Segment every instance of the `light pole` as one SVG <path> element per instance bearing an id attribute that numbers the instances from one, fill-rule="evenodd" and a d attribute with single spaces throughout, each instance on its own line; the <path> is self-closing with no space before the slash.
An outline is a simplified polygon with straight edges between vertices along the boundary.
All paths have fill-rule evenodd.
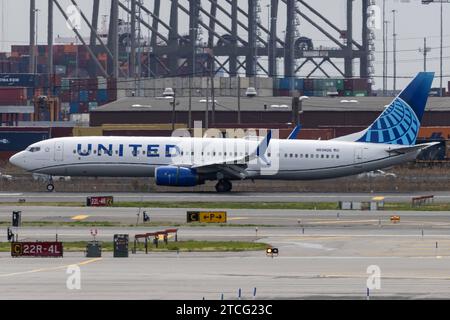
<path id="1" fill-rule="evenodd" d="M 34 51 L 35 49 L 34 63 L 33 61 L 34 67 L 34 71 L 35 75 L 37 73 L 37 69 L 38 53 L 39 53 L 38 46 L 38 25 L 39 27 L 38 21 L 39 13 L 40 9 L 35 9 L 36 20 L 35 27 L 36 32 L 35 37 L 35 46 Z"/>
<path id="2" fill-rule="evenodd" d="M 422 4 L 439 3 L 440 3 L 440 85 L 439 96 L 442 97 L 443 95 L 443 43 L 443 3 L 450 3 L 450 0 L 422 0 Z"/>
<path id="3" fill-rule="evenodd" d="M 396 36 L 397 38 L 396 29 L 396 14 L 397 10 L 392 10 L 393 16 L 393 86 L 394 96 L 396 92 L 397 69 L 396 68 L 396 53 L 397 55 L 396 48 Z"/>

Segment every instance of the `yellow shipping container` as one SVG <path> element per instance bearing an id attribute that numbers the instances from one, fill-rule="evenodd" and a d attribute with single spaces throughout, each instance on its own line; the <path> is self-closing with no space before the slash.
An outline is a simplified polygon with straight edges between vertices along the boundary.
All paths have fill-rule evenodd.
<path id="1" fill-rule="evenodd" d="M 73 136 L 103 136 L 103 128 L 101 127 L 74 127 L 73 130 Z"/>
<path id="2" fill-rule="evenodd" d="M 172 124 L 105 124 L 101 126 L 103 130 L 111 131 L 118 130 L 171 130 L 172 128 Z M 175 129 L 181 129 L 186 128 L 186 124 L 175 124 Z"/>

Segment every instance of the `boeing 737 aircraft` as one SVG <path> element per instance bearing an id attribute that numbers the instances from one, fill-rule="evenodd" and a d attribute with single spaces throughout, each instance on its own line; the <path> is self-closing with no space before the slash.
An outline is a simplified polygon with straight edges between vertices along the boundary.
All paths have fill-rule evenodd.
<path id="1" fill-rule="evenodd" d="M 265 139 L 241 139 L 180 137 L 73 137 L 52 139 L 33 144 L 25 150 L 11 157 L 10 162 L 15 165 L 33 173 L 44 174 L 50 177 L 47 187 L 48 192 L 55 190 L 50 176 L 136 177 L 155 177 L 156 185 L 189 187 L 202 184 L 206 181 L 218 181 L 216 187 L 217 192 L 231 192 L 233 180 L 256 179 L 301 180 L 326 179 L 352 175 L 384 168 L 414 160 L 420 152 L 435 144 L 431 143 L 415 145 L 433 79 L 434 73 L 418 73 L 415 78 L 392 102 L 373 123 L 364 131 L 335 139 L 326 141 L 289 139 L 285 140 L 273 139 L 270 129 Z"/>

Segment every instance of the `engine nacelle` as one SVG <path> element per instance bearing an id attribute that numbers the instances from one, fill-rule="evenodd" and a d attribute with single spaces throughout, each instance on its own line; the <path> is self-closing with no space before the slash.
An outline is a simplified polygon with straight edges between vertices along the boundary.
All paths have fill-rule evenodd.
<path id="1" fill-rule="evenodd" d="M 196 186 L 200 184 L 199 177 L 195 169 L 185 168 L 186 167 L 166 166 L 155 168 L 155 177 L 156 185 L 163 186 L 170 186 L 189 187 Z"/>

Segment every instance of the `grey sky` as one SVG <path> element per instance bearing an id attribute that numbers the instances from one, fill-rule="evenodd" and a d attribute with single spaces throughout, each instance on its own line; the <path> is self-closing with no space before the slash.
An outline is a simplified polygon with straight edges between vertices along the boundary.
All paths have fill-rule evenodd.
<path id="1" fill-rule="evenodd" d="M 411 76 L 423 69 L 423 56 L 418 52 L 418 48 L 423 46 L 423 38 L 427 37 L 427 45 L 432 48 L 428 60 L 428 71 L 435 71 L 439 76 L 439 45 L 440 37 L 439 14 L 440 4 L 422 5 L 420 0 L 410 0 L 409 4 L 402 0 L 386 0 L 387 6 L 387 19 L 392 21 L 392 8 L 397 10 L 398 59 L 397 75 L 402 76 Z M 16 44 L 27 44 L 29 40 L 28 32 L 29 28 L 29 9 L 27 0 L 0 0 L 1 19 L 0 28 L 0 51 L 10 51 L 10 46 Z M 346 29 L 345 10 L 345 0 L 308 0 L 309 3 L 342 29 Z M 444 76 L 444 86 L 450 79 L 450 4 L 444 4 Z M 334 43 L 326 39 L 326 37 L 315 29 L 305 20 L 301 19 L 300 35 L 311 37 L 316 46 L 335 47 Z M 45 43 L 47 35 L 46 25 L 47 13 L 47 0 L 36 0 L 37 6 L 40 10 L 38 16 L 39 43 Z M 383 82 L 378 77 L 382 75 L 382 30 L 376 30 L 376 59 L 375 63 L 376 83 L 375 87 L 379 88 Z M 55 35 L 70 37 L 73 33 L 66 28 L 64 20 L 55 7 Z M 359 32 L 361 28 L 360 7 L 360 0 L 355 0 L 355 39 L 361 39 Z M 270 0 L 260 0 L 262 9 L 261 20 L 264 25 L 268 25 L 267 6 Z M 188 32 L 188 17 L 184 14 L 180 14 L 180 35 Z M 389 26 L 389 73 L 392 74 L 392 22 Z M 89 17 L 91 13 L 91 0 L 77 0 L 78 3 Z M 163 11 L 161 15 L 167 22 L 170 8 L 170 1 L 163 1 Z M 101 0 L 101 15 L 109 15 L 108 5 L 110 0 Z M 279 35 L 281 38 L 286 21 L 279 18 Z M 407 80 L 398 79 L 398 88 L 406 84 Z M 60 0 L 61 4 L 66 7 L 71 4 L 69 0 Z M 247 0 L 240 0 L 243 10 L 247 9 Z M 144 0 L 149 8 L 153 7 L 153 0 Z M 188 0 L 180 0 L 181 4 L 188 7 Z M 83 25 L 82 33 L 88 35 L 87 27 Z M 206 0 L 202 0 L 205 8 L 209 10 Z M 377 4 L 381 6 L 382 0 L 376 0 Z M 207 39 L 207 33 L 203 32 L 203 38 Z M 438 86 L 438 78 L 433 85 Z M 120 16 L 126 19 L 123 11 Z M 284 4 L 279 8 L 284 11 Z M 356 71 L 359 64 L 355 63 Z M 388 86 L 393 86 L 390 80 Z M 264 65 L 264 58 L 260 59 Z M 330 67 L 326 71 L 333 71 Z"/>

